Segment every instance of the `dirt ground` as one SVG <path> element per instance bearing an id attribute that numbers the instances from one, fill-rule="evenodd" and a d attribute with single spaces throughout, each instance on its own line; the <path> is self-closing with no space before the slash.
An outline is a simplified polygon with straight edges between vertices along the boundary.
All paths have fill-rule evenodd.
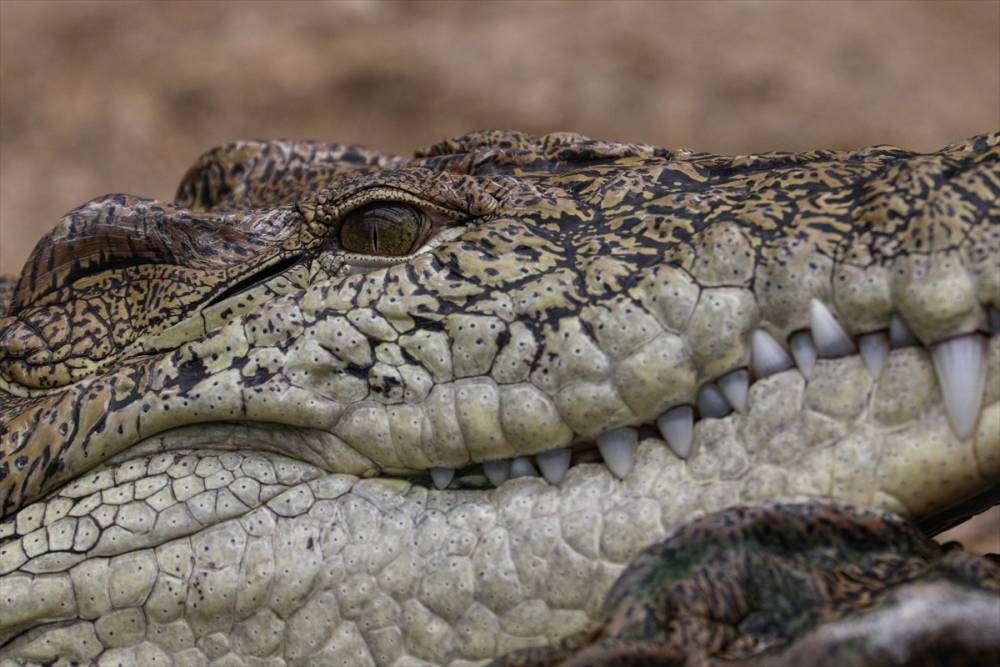
<path id="1" fill-rule="evenodd" d="M 1000 127 L 1000 1 L 964 2 L 473 2 L 83 2 L 0 0 L 0 273 L 17 273 L 38 237 L 66 211 L 98 195 L 117 191 L 168 199 L 188 165 L 206 148 L 234 138 L 313 138 L 363 144 L 399 154 L 476 128 L 507 127 L 537 133 L 568 129 L 597 137 L 729 153 L 823 147 L 848 149 L 884 142 L 927 151 L 971 135 Z M 1000 512 L 995 508 L 961 537 L 978 550 L 1000 551 Z"/>

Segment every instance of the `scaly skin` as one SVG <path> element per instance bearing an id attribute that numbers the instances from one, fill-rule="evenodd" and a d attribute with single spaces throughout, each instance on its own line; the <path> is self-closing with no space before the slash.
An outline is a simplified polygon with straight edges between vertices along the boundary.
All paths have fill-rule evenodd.
<path id="1" fill-rule="evenodd" d="M 0 587 L 0 654 L 13 664 L 67 660 L 240 664 L 461 664 L 556 640 L 598 619 L 612 581 L 642 548 L 699 515 L 746 502 L 795 497 L 835 498 L 921 519 L 996 488 L 1000 475 L 1000 338 L 989 333 L 989 308 L 999 308 L 1000 134 L 983 135 L 928 156 L 882 147 L 859 151 L 724 157 L 551 135 L 540 140 L 514 133 L 479 133 L 437 145 L 413 161 L 312 142 L 235 143 L 206 154 L 186 176 L 174 206 L 121 195 L 96 200 L 68 214 L 36 249 L 24 270 L 0 333 Z M 751 363 L 751 337 L 761 329 L 779 341 L 810 327 L 810 301 L 824 302 L 853 337 L 885 330 L 896 312 L 923 344 L 894 350 L 876 378 L 857 355 L 818 360 L 807 381 L 795 368 L 755 379 L 742 412 L 697 421 L 690 452 L 674 453 L 649 425 L 671 407 L 694 403 L 700 387 Z M 340 231 L 347 213 L 376 202 L 406 202 L 424 211 L 433 230 L 429 248 L 403 261 L 343 254 Z M 987 347 L 983 404 L 968 435 L 958 436 L 945 411 L 928 347 L 971 333 Z M 529 476 L 492 489 L 475 464 L 572 446 L 575 464 L 557 486 Z M 621 426 L 641 427 L 635 466 L 620 480 L 599 464 L 593 440 Z M 428 489 L 428 469 L 463 468 L 449 490 Z M 357 264 L 382 264 L 368 273 L 348 273 Z"/>

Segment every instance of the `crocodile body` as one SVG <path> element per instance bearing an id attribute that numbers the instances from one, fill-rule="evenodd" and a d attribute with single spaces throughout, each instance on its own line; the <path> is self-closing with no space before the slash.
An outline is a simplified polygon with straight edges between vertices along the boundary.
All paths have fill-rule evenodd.
<path id="1" fill-rule="evenodd" d="M 552 644 L 602 618 L 604 597 L 627 563 L 644 548 L 699 516 L 745 503 L 797 498 L 834 499 L 927 521 L 995 493 L 1000 477 L 1000 337 L 995 334 L 1000 304 L 1000 134 L 982 135 L 925 156 L 893 148 L 726 157 L 554 135 L 485 132 L 443 142 L 407 160 L 352 147 L 312 142 L 237 142 L 209 152 L 186 174 L 173 205 L 125 195 L 102 197 L 68 214 L 39 244 L 20 275 L 0 330 L 0 653 L 7 665 L 61 661 L 199 664 L 473 665 L 525 647 Z M 775 644 L 747 639 L 748 655 Z"/>

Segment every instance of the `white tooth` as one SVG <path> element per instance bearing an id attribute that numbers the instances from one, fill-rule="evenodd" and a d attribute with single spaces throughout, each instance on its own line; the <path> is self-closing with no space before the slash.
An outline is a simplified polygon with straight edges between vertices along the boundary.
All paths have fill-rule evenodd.
<path id="1" fill-rule="evenodd" d="M 707 383 L 700 388 L 696 402 L 698 409 L 701 418 L 720 418 L 725 416 L 732 411 L 732 407 L 718 386 L 713 383 Z"/>
<path id="2" fill-rule="evenodd" d="M 991 307 L 989 310 L 989 321 L 990 329 L 992 333 L 1000 333 L 1000 310 Z"/>
<path id="3" fill-rule="evenodd" d="M 789 340 L 790 345 L 793 357 L 800 371 L 807 381 L 810 377 L 817 358 L 817 351 L 811 335 L 807 332 L 799 332 L 792 335 Z"/>
<path id="4" fill-rule="evenodd" d="M 855 345 L 846 333 L 837 319 L 822 302 L 814 298 L 810 304 L 810 323 L 813 337 L 819 356 L 826 358 L 842 357 L 856 353 Z"/>
<path id="5" fill-rule="evenodd" d="M 890 343 L 892 349 L 896 349 L 909 346 L 914 346 L 919 345 L 919 342 L 902 318 L 895 312 L 890 320 Z"/>
<path id="6" fill-rule="evenodd" d="M 430 471 L 431 477 L 434 484 L 437 489 L 444 489 L 449 485 L 453 478 L 455 473 L 454 469 L 442 467 L 432 467 Z"/>
<path id="7" fill-rule="evenodd" d="M 943 394 L 945 407 L 954 432 L 962 439 L 967 438 L 973 432 L 979 414 L 985 382 L 985 338 L 977 334 L 969 334 L 946 340 L 933 346 L 931 351 L 934 365 Z"/>
<path id="8" fill-rule="evenodd" d="M 861 336 L 859 340 L 859 346 L 861 355 L 873 378 L 879 378 L 889 353 L 889 340 L 886 332 L 877 332 Z"/>
<path id="9" fill-rule="evenodd" d="M 567 447 L 541 452 L 536 455 L 536 461 L 543 477 L 551 484 L 558 485 L 565 475 L 570 465 L 571 459 L 571 450 Z"/>
<path id="10" fill-rule="evenodd" d="M 619 478 L 624 478 L 631 470 L 634 464 L 634 457 L 637 446 L 637 432 L 630 428 L 617 428 L 602 434 L 597 439 L 598 448 L 608 468 Z"/>
<path id="11" fill-rule="evenodd" d="M 498 487 L 510 477 L 511 463 L 510 459 L 485 461 L 482 464 L 485 475 L 493 485 Z"/>
<path id="12" fill-rule="evenodd" d="M 733 408 L 740 412 L 745 411 L 749 384 L 749 372 L 745 369 L 737 369 L 719 378 L 717 382 L 723 394 Z"/>
<path id="13" fill-rule="evenodd" d="M 756 377 L 761 378 L 792 368 L 793 362 L 786 351 L 765 330 L 756 330 L 752 337 L 752 349 L 751 362 L 753 371 Z"/>
<path id="14" fill-rule="evenodd" d="M 657 424 L 668 445 L 674 453 L 682 459 L 686 459 L 690 452 L 691 448 L 693 432 L 693 408 L 687 404 L 670 409 L 657 419 Z"/>
<path id="15" fill-rule="evenodd" d="M 538 472 L 528 456 L 520 456 L 514 458 L 511 463 L 510 472 L 510 478 L 513 479 L 521 477 L 538 477 Z"/>

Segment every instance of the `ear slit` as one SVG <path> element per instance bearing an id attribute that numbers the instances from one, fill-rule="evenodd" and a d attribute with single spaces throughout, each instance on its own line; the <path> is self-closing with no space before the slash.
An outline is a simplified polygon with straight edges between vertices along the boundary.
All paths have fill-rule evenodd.
<path id="1" fill-rule="evenodd" d="M 265 267 L 239 281 L 216 296 L 206 303 L 204 307 L 210 307 L 238 294 L 249 290 L 279 275 L 296 264 L 302 259 L 302 255 L 296 254 Z"/>

